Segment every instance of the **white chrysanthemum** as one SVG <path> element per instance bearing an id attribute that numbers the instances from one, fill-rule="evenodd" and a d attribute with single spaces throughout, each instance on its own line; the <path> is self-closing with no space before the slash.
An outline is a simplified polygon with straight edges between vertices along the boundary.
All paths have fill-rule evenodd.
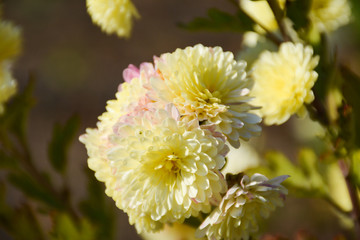
<path id="1" fill-rule="evenodd" d="M 180 222 L 192 215 L 196 215 L 201 211 L 210 211 L 210 200 L 219 200 L 221 191 L 227 186 L 219 170 L 223 166 L 225 161 L 224 157 L 228 150 L 223 137 L 210 130 L 200 128 L 197 121 L 188 122 L 178 121 L 180 116 L 176 108 L 172 105 L 167 105 L 167 110 L 160 110 L 165 108 L 165 103 L 151 98 L 151 90 L 147 84 L 150 77 L 157 75 L 150 64 L 141 66 L 139 70 L 131 66 L 123 72 L 126 82 L 121 85 L 121 90 L 116 95 L 117 99 L 108 102 L 107 111 L 100 118 L 96 129 L 87 129 L 87 133 L 79 138 L 87 147 L 89 157 L 88 162 L 89 167 L 95 171 L 95 176 L 106 184 L 106 193 L 114 199 L 118 207 L 128 213 L 130 223 L 135 225 L 138 232 L 159 230 L 165 222 Z"/>
<path id="2" fill-rule="evenodd" d="M 139 18 L 140 16 L 137 10 L 131 1 L 132 0 L 87 0 L 87 5 L 88 11 L 94 23 L 100 26 L 102 30 L 109 34 L 115 33 L 121 37 L 129 37 L 132 28 L 132 24 L 133 18 Z"/>
<path id="3" fill-rule="evenodd" d="M 218 199 L 225 186 L 225 182 L 218 170 L 225 164 L 224 155 L 228 151 L 223 139 L 214 137 L 210 131 L 202 129 L 198 126 L 193 126 L 189 123 L 175 120 L 166 110 L 157 110 L 153 112 L 149 111 L 142 117 L 129 117 L 131 123 L 119 123 L 114 129 L 114 134 L 110 135 L 110 144 L 107 155 L 115 181 L 113 187 L 113 198 L 119 208 L 124 210 L 129 216 L 129 222 L 135 225 L 138 232 L 147 231 L 155 231 L 162 227 L 162 223 L 181 222 L 192 215 L 196 215 L 201 211 L 209 211 L 212 198 Z"/>
<path id="4" fill-rule="evenodd" d="M 328 32 L 336 30 L 339 27 L 349 23 L 351 15 L 351 11 L 348 0 L 313 0 L 310 9 L 309 18 L 319 31 L 324 32 L 324 31 Z"/>
<path id="5" fill-rule="evenodd" d="M 280 184 L 289 176 L 280 176 L 273 179 L 269 180 L 264 176 L 260 174 L 254 174 L 250 179 L 245 174 L 240 183 L 231 187 L 223 198 L 218 208 L 215 209 L 205 220 L 200 226 L 196 232 L 196 236 L 201 237 L 206 236 L 210 239 L 214 240 L 218 240 L 222 239 L 227 240 L 248 240 L 252 236 L 257 234 L 258 228 L 258 222 L 260 218 L 267 218 L 271 212 L 278 206 L 282 206 L 287 190 Z"/>
<path id="6" fill-rule="evenodd" d="M 19 28 L 10 23 L 5 21 L 1 21 L 0 24 L 0 115 L 5 110 L 3 105 L 9 98 L 15 94 L 16 90 L 16 82 L 12 75 L 11 71 L 12 63 L 13 58 L 17 56 L 21 49 L 21 33 Z"/>
<path id="7" fill-rule="evenodd" d="M 217 125 L 219 130 L 225 135 L 230 143 L 235 147 L 239 147 L 239 138 L 248 139 L 254 135 L 258 135 L 261 129 L 257 124 L 262 120 L 257 116 L 248 112 L 253 107 L 247 103 L 250 99 L 248 95 L 253 82 L 247 78 L 245 70 L 246 64 L 244 61 L 235 61 L 232 52 L 223 52 L 221 47 L 209 48 L 199 44 L 193 47 L 188 47 L 184 49 L 178 49 L 172 53 L 163 54 L 155 64 L 162 78 L 152 79 L 152 85 L 162 99 L 172 103 L 178 108 L 182 116 L 190 119 L 197 118 L 202 124 Z"/>
<path id="8" fill-rule="evenodd" d="M 309 46 L 304 47 L 301 43 L 295 44 L 288 42 L 282 44 L 278 52 L 274 52 L 264 51 L 253 65 L 253 71 L 252 76 L 254 80 L 254 86 L 251 95 L 255 97 L 251 104 L 262 107 L 257 111 L 264 119 L 265 124 L 269 125 L 276 124 L 281 124 L 288 120 L 292 114 L 302 115 L 307 112 L 303 104 L 313 102 L 314 96 L 311 90 L 318 76 L 314 69 L 317 65 L 319 60 L 317 56 L 313 57 L 313 49 Z"/>

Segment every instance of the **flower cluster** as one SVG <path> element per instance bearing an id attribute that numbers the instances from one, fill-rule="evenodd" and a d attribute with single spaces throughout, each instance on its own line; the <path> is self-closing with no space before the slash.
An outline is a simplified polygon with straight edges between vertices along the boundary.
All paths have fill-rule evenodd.
<path id="1" fill-rule="evenodd" d="M 21 47 L 21 34 L 20 29 L 15 26 L 11 23 L 6 21 L 0 21 L 0 114 L 3 113 L 4 109 L 3 103 L 9 99 L 16 91 L 16 82 L 11 73 L 11 68 L 13 63 L 13 59 L 19 54 Z"/>
<path id="2" fill-rule="evenodd" d="M 267 218 L 271 212 L 278 206 L 282 206 L 284 198 L 288 191 L 280 184 L 289 176 L 280 176 L 273 179 L 269 180 L 264 176 L 260 174 L 255 174 L 250 178 L 246 175 L 241 179 L 240 183 L 236 184 L 229 189 L 219 205 L 200 226 L 196 233 L 196 237 L 201 237 L 206 236 L 210 239 L 222 239 L 229 240 L 242 239 L 246 240 L 257 233 L 258 229 L 258 222 L 260 218 Z"/>
<path id="3" fill-rule="evenodd" d="M 348 0 L 312 0 L 310 6 L 309 12 L 307 17 L 310 21 L 311 25 L 319 32 L 329 32 L 333 31 L 342 26 L 347 24 L 350 20 L 351 12 L 350 6 Z M 259 32 L 263 32 L 263 27 L 268 31 L 275 31 L 278 29 L 278 25 L 274 15 L 267 1 L 263 0 L 262 1 L 240 0 L 240 7 L 259 24 L 261 30 L 255 28 Z M 286 1 L 284 0 L 278 0 L 279 8 L 284 8 Z"/>
<path id="4" fill-rule="evenodd" d="M 120 37 L 129 37 L 132 28 L 132 24 L 133 18 L 139 18 L 140 16 L 137 10 L 131 1 L 132 0 L 87 0 L 86 2 L 89 13 L 94 23 L 100 26 L 103 31 L 109 34 L 116 33 Z"/>
<path id="5" fill-rule="evenodd" d="M 201 212 L 209 212 L 213 204 L 221 201 L 221 194 L 226 191 L 227 185 L 220 171 L 225 164 L 225 158 L 229 150 L 228 144 L 239 147 L 240 139 L 246 139 L 259 134 L 261 129 L 258 125 L 262 118 L 248 111 L 254 108 L 247 103 L 250 99 L 249 94 L 252 84 L 245 71 L 246 62 L 236 61 L 230 52 L 225 52 L 219 47 L 212 48 L 197 45 L 183 49 L 179 49 L 172 53 L 168 53 L 155 58 L 155 64 L 147 63 L 141 64 L 139 69 L 131 64 L 124 72 L 124 83 L 120 85 L 115 99 L 108 102 L 107 111 L 100 116 L 96 129 L 88 129 L 80 139 L 87 147 L 89 158 L 88 163 L 98 180 L 105 182 L 107 194 L 115 200 L 117 206 L 128 214 L 130 223 L 135 225 L 138 232 L 151 232 L 162 228 L 165 223 L 182 222 L 191 216 L 196 216 Z"/>

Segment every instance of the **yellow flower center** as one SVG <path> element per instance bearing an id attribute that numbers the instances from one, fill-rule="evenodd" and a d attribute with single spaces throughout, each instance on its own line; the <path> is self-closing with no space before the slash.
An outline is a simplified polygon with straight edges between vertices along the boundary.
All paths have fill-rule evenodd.
<path id="1" fill-rule="evenodd" d="M 158 160 L 160 160 L 158 164 L 154 167 L 154 170 L 157 170 L 162 169 L 167 171 L 167 173 L 176 175 L 179 173 L 180 169 L 178 165 L 180 160 L 180 158 L 176 155 L 174 153 L 170 155 L 168 155 L 164 158 Z"/>

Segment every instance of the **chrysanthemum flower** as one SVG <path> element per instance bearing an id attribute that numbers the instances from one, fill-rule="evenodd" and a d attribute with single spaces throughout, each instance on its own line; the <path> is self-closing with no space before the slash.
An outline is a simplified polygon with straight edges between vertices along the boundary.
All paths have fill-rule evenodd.
<path id="1" fill-rule="evenodd" d="M 250 101 L 249 92 L 252 86 L 252 82 L 248 78 L 245 70 L 246 64 L 244 61 L 235 61 L 232 52 L 224 52 L 220 47 L 210 48 L 199 44 L 193 47 L 188 47 L 184 49 L 178 49 L 172 53 L 163 54 L 155 63 L 161 78 L 152 79 L 151 84 L 161 99 L 174 104 L 179 110 L 182 116 L 189 119 L 196 119 L 202 124 L 217 125 L 220 132 L 224 134 L 233 146 L 239 147 L 239 138 L 248 140 L 251 136 L 258 135 L 261 129 L 257 124 L 262 120 L 257 116 L 248 112 L 248 111 L 254 108 L 246 102 Z"/>
<path id="2" fill-rule="evenodd" d="M 129 37 L 132 28 L 132 24 L 133 18 L 139 18 L 140 16 L 137 10 L 131 1 L 132 0 L 87 0 L 87 5 L 88 11 L 94 23 L 100 26 L 103 31 L 109 34 L 115 33 L 121 37 Z"/>
<path id="3" fill-rule="evenodd" d="M 282 176 L 269 180 L 264 176 L 260 174 L 255 174 L 250 178 L 245 175 L 242 179 L 240 183 L 231 187 L 223 198 L 218 208 L 215 209 L 205 220 L 200 226 L 196 232 L 196 236 L 201 237 L 206 236 L 210 239 L 218 240 L 222 239 L 227 240 L 247 240 L 251 236 L 255 235 L 258 230 L 258 222 L 260 218 L 267 218 L 271 212 L 278 206 L 282 206 L 287 191 L 281 184 L 288 176 Z"/>
<path id="4" fill-rule="evenodd" d="M 164 110 L 147 111 L 143 116 L 127 116 L 128 119 L 117 123 L 113 126 L 112 131 L 108 136 L 104 146 L 100 146 L 102 156 L 95 156 L 89 159 L 89 166 L 95 168 L 98 179 L 107 183 L 107 193 L 116 201 L 116 205 L 128 214 L 130 223 L 135 225 L 138 232 L 159 230 L 163 223 L 180 222 L 193 215 L 197 215 L 201 211 L 209 211 L 212 198 L 218 198 L 225 185 L 224 179 L 218 170 L 225 164 L 226 146 L 223 139 L 215 138 L 210 131 L 195 127 L 190 123 L 178 121 L 171 116 L 173 110 L 168 112 Z M 86 144 L 90 156 L 94 151 L 98 152 L 100 142 L 94 142 L 91 130 L 81 140 Z"/>
<path id="5" fill-rule="evenodd" d="M 0 21 L 0 114 L 3 113 L 4 109 L 3 103 L 8 100 L 11 96 L 15 94 L 16 90 L 16 82 L 12 75 L 11 70 L 13 58 L 15 58 L 19 53 L 21 49 L 21 33 L 19 28 L 8 22 Z"/>
<path id="6" fill-rule="evenodd" d="M 313 0 L 311 6 L 310 10 L 309 17 L 313 24 L 320 32 L 324 32 L 324 31 L 328 32 L 336 30 L 339 27 L 349 23 L 351 15 L 351 11 L 348 0 Z"/>
<path id="7" fill-rule="evenodd" d="M 210 211 L 210 201 L 221 199 L 220 194 L 227 186 L 219 170 L 225 163 L 224 157 L 228 150 L 223 135 L 214 133 L 213 129 L 200 128 L 198 121 L 181 121 L 179 113 L 173 104 L 166 105 L 159 99 L 153 99 L 148 81 L 157 74 L 151 64 L 142 64 L 139 69 L 131 65 L 124 72 L 125 83 L 121 85 L 120 90 L 116 95 L 117 99 L 108 102 L 107 111 L 100 118 L 96 129 L 87 129 L 87 133 L 79 138 L 86 146 L 89 156 L 88 164 L 91 169 L 95 171 L 95 176 L 106 184 L 106 193 L 114 199 L 118 207 L 128 213 L 130 223 L 135 225 L 138 232 L 147 231 L 154 231 L 160 229 L 164 223 L 181 222 L 185 219 L 202 211 Z"/>
<path id="8" fill-rule="evenodd" d="M 265 124 L 269 125 L 276 124 L 281 124 L 288 120 L 292 114 L 302 115 L 307 112 L 303 104 L 313 102 L 314 96 L 311 89 L 316 81 L 318 75 L 314 70 L 318 63 L 319 59 L 317 56 L 313 57 L 313 49 L 309 46 L 304 47 L 301 43 L 295 44 L 288 42 L 282 44 L 278 52 L 274 52 L 264 51 L 253 65 L 253 71 L 252 76 L 254 80 L 254 86 L 251 95 L 255 97 L 251 104 L 262 107 L 257 111 L 264 119 Z"/>

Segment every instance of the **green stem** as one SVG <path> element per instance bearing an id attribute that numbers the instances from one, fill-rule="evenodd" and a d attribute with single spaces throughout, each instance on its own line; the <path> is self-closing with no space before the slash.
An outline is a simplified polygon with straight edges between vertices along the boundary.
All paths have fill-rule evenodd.
<path id="1" fill-rule="evenodd" d="M 281 8 L 278 2 L 278 0 L 267 0 L 268 3 L 275 17 L 276 21 L 278 25 L 282 36 L 285 42 L 287 41 L 291 41 L 291 39 L 288 33 L 287 32 L 284 21 L 284 12 Z"/>

